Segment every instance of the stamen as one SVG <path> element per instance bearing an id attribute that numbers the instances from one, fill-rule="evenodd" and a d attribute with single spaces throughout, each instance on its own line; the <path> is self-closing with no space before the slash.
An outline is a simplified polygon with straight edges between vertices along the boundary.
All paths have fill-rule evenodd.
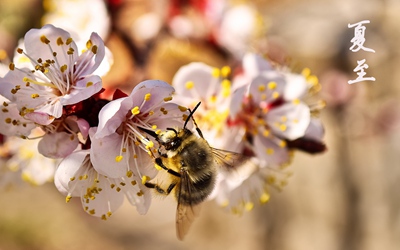
<path id="1" fill-rule="evenodd" d="M 192 81 L 188 81 L 188 83 L 187 81 L 185 85 L 186 89 L 192 89 L 194 86 L 194 82 Z"/>
<path id="2" fill-rule="evenodd" d="M 49 44 L 50 42 L 50 40 L 44 35 L 43 34 L 40 38 L 40 40 L 42 43 Z"/>

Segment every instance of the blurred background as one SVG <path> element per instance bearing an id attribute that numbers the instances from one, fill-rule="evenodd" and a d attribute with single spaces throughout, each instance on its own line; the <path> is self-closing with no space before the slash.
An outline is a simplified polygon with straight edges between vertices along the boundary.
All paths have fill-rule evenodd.
<path id="1" fill-rule="evenodd" d="M 192 61 L 201 61 L 214 66 L 237 65 L 244 51 L 259 52 L 297 72 L 307 66 L 319 79 L 322 86 L 320 96 L 328 104 L 320 114 L 326 130 L 325 142 L 329 150 L 319 156 L 297 152 L 290 167 L 294 174 L 282 191 L 273 192 L 270 202 L 240 216 L 227 213 L 211 201 L 204 204 L 201 215 L 194 223 L 184 243 L 175 238 L 175 215 L 176 203 L 171 197 L 155 199 L 147 215 L 142 217 L 127 203 L 107 221 L 90 217 L 83 210 L 78 198 L 67 204 L 52 182 L 36 187 L 20 182 L 3 185 L 0 191 L 0 250 L 39 249 L 188 249 L 351 250 L 400 249 L 400 98 L 400 48 L 400 0 L 283 0 L 229 1 L 215 0 L 213 10 L 206 9 L 204 0 L 95 0 L 44 1 L 32 0 L 0 0 L 0 58 L 6 65 L 12 57 L 19 40 L 30 29 L 48 23 L 77 29 L 77 36 L 88 37 L 91 31 L 100 33 L 114 57 L 114 64 L 103 80 L 108 89 L 120 88 L 127 91 L 144 79 L 160 79 L 170 82 L 179 67 Z M 349 23 L 356 23 L 363 20 L 371 20 L 366 26 L 365 47 L 374 49 L 377 53 L 349 51 L 355 30 L 347 27 Z M 365 75 L 375 77 L 376 81 L 361 82 L 350 85 L 346 81 L 356 79 L 357 75 L 353 70 L 362 58 L 369 66 Z M 246 6 L 247 10 L 228 11 L 239 6 Z"/>

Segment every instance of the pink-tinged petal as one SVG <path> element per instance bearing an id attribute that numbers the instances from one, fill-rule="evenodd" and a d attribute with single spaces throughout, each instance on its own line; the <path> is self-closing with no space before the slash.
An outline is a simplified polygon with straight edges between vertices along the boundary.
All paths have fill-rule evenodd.
<path id="1" fill-rule="evenodd" d="M 80 131 L 83 137 L 83 138 L 87 138 L 89 134 L 90 125 L 89 124 L 85 119 L 78 119 L 77 122 L 78 128 L 79 126 L 79 131 Z"/>
<path id="2" fill-rule="evenodd" d="M 135 206 L 139 214 L 143 215 L 146 214 L 151 204 L 152 195 L 149 189 L 144 186 L 140 183 L 140 178 L 139 180 L 135 179 L 136 183 L 137 183 L 133 189 L 132 186 L 126 186 L 122 187 L 122 189 L 131 205 Z"/>
<path id="3" fill-rule="evenodd" d="M 271 137 L 265 137 L 260 135 L 254 137 L 254 150 L 256 157 L 263 161 L 272 166 L 278 166 L 287 163 L 290 159 L 288 150 L 285 146 L 284 141 Z"/>
<path id="4" fill-rule="evenodd" d="M 89 132 L 91 140 L 91 151 L 90 155 L 93 166 L 99 173 L 111 178 L 118 178 L 126 176 L 128 170 L 129 156 L 126 152 L 122 152 L 122 136 L 116 133 L 106 136 L 99 138 L 93 136 L 94 130 L 93 132 L 91 128 Z M 122 156 L 122 159 L 117 161 L 117 156 Z"/>
<path id="5" fill-rule="evenodd" d="M 253 78 L 260 74 L 264 71 L 271 71 L 272 67 L 270 63 L 260 55 L 251 53 L 246 53 L 248 54 L 244 55 L 242 63 L 244 72 L 245 75 L 251 78 Z"/>
<path id="6" fill-rule="evenodd" d="M 72 116 L 67 116 L 64 120 L 64 122 L 68 127 L 70 130 L 76 133 L 80 133 L 79 132 L 82 134 L 83 138 L 86 138 L 88 135 L 90 126 L 88 122 L 84 119 L 76 117 L 78 116 L 70 115 Z"/>
<path id="7" fill-rule="evenodd" d="M 305 95 L 307 94 L 308 88 L 308 84 L 304 76 L 299 74 L 286 74 L 286 83 L 283 96 L 285 100 L 293 100 L 301 98 Z"/>
<path id="8" fill-rule="evenodd" d="M 90 39 L 92 46 L 80 55 L 78 61 L 77 59 L 75 74 L 76 72 L 77 76 L 88 75 L 92 74 L 99 66 L 103 60 L 105 55 L 105 48 L 104 43 L 100 36 L 96 33 L 92 33 L 90 37 Z"/>
<path id="9" fill-rule="evenodd" d="M 24 117 L 29 120 L 38 124 L 43 125 L 48 125 L 52 123 L 54 121 L 55 117 L 45 113 L 41 112 L 33 112 L 26 114 Z"/>
<path id="10" fill-rule="evenodd" d="M 38 149 L 41 154 L 47 157 L 52 158 L 63 158 L 69 155 L 77 148 L 79 144 L 79 140 L 77 137 L 65 132 L 57 132 L 59 133 L 47 134 L 40 140 L 38 145 Z"/>
<path id="11" fill-rule="evenodd" d="M 275 71 L 266 71 L 268 72 L 263 72 L 259 75 L 254 78 L 251 83 L 249 88 L 249 92 L 252 97 L 252 102 L 259 104 L 268 103 L 272 102 L 276 100 L 280 97 L 282 97 L 283 91 L 286 83 L 283 75 Z"/>
<path id="12" fill-rule="evenodd" d="M 130 99 L 132 99 L 132 108 L 136 106 L 140 107 L 141 112 L 148 112 L 150 108 L 161 103 L 163 103 L 165 98 L 169 97 L 173 94 L 175 90 L 172 86 L 167 83 L 163 81 L 157 80 L 148 80 L 140 83 L 136 86 L 129 96 Z M 144 99 L 147 94 L 150 94 L 150 99 L 144 102 Z"/>
<path id="13" fill-rule="evenodd" d="M 23 78 L 27 75 L 22 72 L 18 70 L 12 70 L 14 71 L 9 71 L 4 77 L 0 77 L 0 94 L 12 102 L 15 102 L 16 98 L 15 94 L 12 94 L 12 90 L 17 86 L 15 85 L 19 85 L 23 86 L 24 85 Z M 25 68 L 21 69 L 24 71 L 29 71 L 29 69 Z"/>
<path id="14" fill-rule="evenodd" d="M 324 136 L 324 128 L 322 123 L 320 119 L 312 118 L 311 119 L 311 120 L 307 129 L 305 133 L 304 138 L 313 140 L 318 141 L 322 141 Z"/>
<path id="15" fill-rule="evenodd" d="M 32 29 L 27 32 L 25 36 L 25 46 L 27 54 L 35 61 L 41 58 L 43 61 L 49 59 L 53 59 L 54 57 L 53 53 L 55 52 L 57 54 L 56 58 L 57 58 L 58 67 L 61 67 L 62 65 L 66 65 L 70 66 L 71 58 L 76 58 L 78 55 L 78 49 L 75 42 L 71 42 L 71 43 L 67 45 L 67 40 L 71 37 L 69 33 L 62 29 L 54 27 L 55 26 L 49 24 L 44 26 L 40 29 Z M 72 55 L 67 55 L 66 53 L 70 47 L 73 49 Z M 46 37 L 49 42 L 47 45 L 44 41 Z M 68 68 L 69 71 L 73 69 Z M 59 42 L 62 41 L 62 44 Z M 50 50 L 49 45 L 51 48 Z"/>
<path id="16" fill-rule="evenodd" d="M 215 87 L 217 80 L 212 74 L 213 68 L 203 63 L 194 62 L 180 68 L 175 75 L 173 79 L 172 84 L 175 88 L 177 94 L 198 99 L 208 100 L 209 96 L 213 94 L 212 91 Z"/>
<path id="17" fill-rule="evenodd" d="M 246 85 L 247 86 L 242 86 L 242 87 L 237 89 L 233 92 L 229 110 L 230 110 L 230 117 L 234 119 L 238 113 L 242 110 L 243 104 L 244 99 L 245 101 L 245 97 L 249 87 Z"/>
<path id="18" fill-rule="evenodd" d="M 80 187 L 75 186 L 73 190 L 71 190 L 70 185 L 71 180 L 73 180 L 79 170 L 80 170 L 81 166 L 89 151 L 85 150 L 86 151 L 77 151 L 69 155 L 62 160 L 59 165 L 56 171 L 55 176 L 55 183 L 57 188 L 62 194 L 67 195 L 69 192 L 71 196 L 80 196 L 80 191 L 84 185 L 80 185 Z"/>
<path id="19" fill-rule="evenodd" d="M 0 134 L 8 136 L 28 136 L 32 129 L 36 127 L 35 124 L 24 118 L 20 116 L 19 112 L 15 104 L 11 103 L 4 105 L 5 104 L 4 100 L 1 105 L 0 118 Z"/>
<path id="20" fill-rule="evenodd" d="M 81 193 L 81 197 L 82 205 L 84 209 L 88 214 L 105 219 L 110 216 L 122 205 L 124 200 L 124 196 L 123 192 L 117 190 L 117 188 L 112 189 L 110 186 L 113 181 L 106 177 L 102 175 L 97 176 L 94 169 L 90 169 L 89 172 L 92 177 L 84 181 L 86 187 Z M 94 198 L 87 198 L 87 190 L 92 190 L 93 188 L 95 192 L 88 194 Z M 113 180 L 115 184 L 119 184 L 121 181 L 117 180 Z M 93 179 L 96 178 L 96 180 Z"/>
<path id="21" fill-rule="evenodd" d="M 127 98 L 121 98 L 110 102 L 102 108 L 99 114 L 99 122 L 96 134 L 95 133 L 94 137 L 99 138 L 115 133 L 118 127 L 120 127 L 122 122 L 126 119 L 126 116 L 132 106 L 132 99 L 125 97 Z"/>
<path id="22" fill-rule="evenodd" d="M 275 135 L 277 135 L 282 138 L 290 140 L 294 140 L 300 137 L 304 136 L 306 130 L 309 125 L 310 121 L 310 108 L 303 103 L 287 103 L 272 109 L 267 113 L 265 118 L 268 124 L 271 128 Z"/>
<path id="23" fill-rule="evenodd" d="M 102 81 L 100 77 L 95 75 L 90 75 L 92 76 L 85 77 L 76 82 L 76 86 L 70 92 L 70 93 L 64 96 L 60 99 L 61 104 L 65 106 L 66 105 L 70 105 L 75 104 L 88 98 L 99 92 L 102 88 Z"/>

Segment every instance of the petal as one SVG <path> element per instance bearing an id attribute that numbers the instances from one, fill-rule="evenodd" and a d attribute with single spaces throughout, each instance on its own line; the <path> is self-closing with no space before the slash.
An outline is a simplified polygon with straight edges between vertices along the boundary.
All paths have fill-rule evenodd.
<path id="1" fill-rule="evenodd" d="M 76 84 L 69 94 L 66 95 L 61 98 L 60 101 L 63 106 L 68 105 L 75 104 L 86 99 L 87 99 L 97 93 L 102 89 L 102 81 L 100 77 L 95 75 L 91 75 L 91 76 L 81 78 L 81 79 L 76 82 Z"/>
<path id="2" fill-rule="evenodd" d="M 32 29 L 27 32 L 25 36 L 25 42 L 24 42 L 27 54 L 32 58 L 35 62 L 32 62 L 34 66 L 36 61 L 40 58 L 44 61 L 49 59 L 52 60 L 54 59 L 54 53 L 58 54 L 56 57 L 58 66 L 66 65 L 71 66 L 71 58 L 73 59 L 78 56 L 78 49 L 76 45 L 73 41 L 67 45 L 66 42 L 71 37 L 69 33 L 62 29 L 54 27 L 55 26 L 49 24 L 44 26 L 40 29 Z M 44 36 L 50 42 L 47 44 L 42 42 Z M 73 51 L 71 55 L 66 55 L 70 47 Z M 72 71 L 72 66 L 67 68 Z M 62 40 L 62 44 L 59 42 Z"/>
<path id="3" fill-rule="evenodd" d="M 324 134 L 324 128 L 322 123 L 320 119 L 315 118 L 311 118 L 311 120 L 307 129 L 305 133 L 304 138 L 313 140 L 321 142 L 323 140 Z"/>
<path id="4" fill-rule="evenodd" d="M 5 101 L 1 106 L 0 117 L 0 134 L 8 136 L 28 136 L 32 129 L 36 127 L 35 124 L 27 120 L 20 116 L 19 112 L 15 104 L 12 103 L 4 105 Z"/>
<path id="5" fill-rule="evenodd" d="M 93 136 L 96 138 L 101 138 L 108 135 L 113 134 L 125 119 L 129 111 L 132 106 L 132 102 L 131 98 L 125 97 L 127 98 L 121 98 L 110 102 L 103 107 L 99 113 L 99 122 L 96 134 Z"/>
<path id="6" fill-rule="evenodd" d="M 283 138 L 290 140 L 294 140 L 300 137 L 304 136 L 306 130 L 309 125 L 311 117 L 309 107 L 303 103 L 287 103 L 272 109 L 266 114 L 265 118 L 268 124 L 271 128 L 274 133 L 275 134 Z"/>
<path id="7" fill-rule="evenodd" d="M 40 112 L 33 112 L 26 114 L 24 117 L 29 120 L 38 124 L 43 125 L 48 125 L 52 123 L 54 121 L 55 117 L 50 115 L 46 113 Z"/>
<path id="8" fill-rule="evenodd" d="M 92 74 L 99 66 L 103 60 L 105 55 L 105 48 L 104 43 L 100 36 L 96 33 L 92 33 L 90 37 L 90 43 L 88 42 L 87 44 L 91 44 L 90 48 L 86 48 L 86 51 L 81 54 L 78 59 L 76 63 L 76 67 L 75 72 L 77 77 L 88 75 Z"/>
<path id="9" fill-rule="evenodd" d="M 287 100 L 294 100 L 302 97 L 307 94 L 308 89 L 308 85 L 306 79 L 303 75 L 297 74 L 287 74 L 285 75 L 286 81 L 286 83 L 284 91 L 284 99 Z"/>
<path id="10" fill-rule="evenodd" d="M 286 163 L 290 161 L 289 153 L 283 141 L 273 137 L 272 136 L 266 137 L 260 135 L 254 137 L 254 151 L 257 157 L 261 160 L 272 166 L 279 166 Z"/>
<path id="11" fill-rule="evenodd" d="M 111 178 L 118 178 L 123 177 L 127 175 L 128 168 L 129 156 L 126 152 L 122 152 L 122 136 L 116 133 L 106 136 L 99 138 L 93 136 L 94 131 L 90 128 L 89 132 L 92 144 L 91 145 L 91 150 L 90 155 L 93 166 L 96 170 L 98 172 L 101 174 Z M 116 157 L 122 155 L 123 159 L 117 162 Z"/>
<path id="12" fill-rule="evenodd" d="M 12 102 L 15 102 L 16 98 L 15 94 L 12 94 L 12 89 L 13 89 L 18 85 L 24 85 L 23 78 L 27 75 L 19 70 L 15 70 L 13 71 L 9 71 L 4 77 L 0 77 L 0 94 Z M 23 67 L 22 71 L 29 71 L 29 69 Z"/>
<path id="13" fill-rule="evenodd" d="M 198 99 L 209 100 L 207 99 L 213 94 L 212 91 L 219 80 L 212 75 L 213 68 L 203 63 L 195 62 L 184 66 L 179 69 L 172 80 L 172 84 L 176 89 L 177 94 Z"/>
<path id="14" fill-rule="evenodd" d="M 264 71 L 268 71 L 272 70 L 272 67 L 270 63 L 260 55 L 252 53 L 249 53 L 245 54 L 242 60 L 243 69 L 247 77 L 253 78 L 257 76 L 262 72 Z"/>
<path id="15" fill-rule="evenodd" d="M 77 148 L 79 144 L 79 140 L 77 137 L 65 132 L 58 132 L 51 134 L 46 134 L 40 141 L 38 145 L 38 149 L 41 154 L 47 157 L 56 159 L 65 157 L 69 155 Z"/>

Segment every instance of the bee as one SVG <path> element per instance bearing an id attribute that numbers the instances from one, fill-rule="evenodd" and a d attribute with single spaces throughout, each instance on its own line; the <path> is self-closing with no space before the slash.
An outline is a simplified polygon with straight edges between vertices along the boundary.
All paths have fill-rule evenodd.
<path id="1" fill-rule="evenodd" d="M 143 129 L 142 130 L 155 138 L 159 145 L 158 152 L 159 157 L 155 157 L 155 163 L 169 173 L 171 183 L 164 188 L 157 184 L 149 182 L 144 183 L 146 187 L 154 189 L 161 194 L 167 195 L 173 192 L 177 201 L 176 224 L 176 231 L 178 239 L 182 240 L 187 233 L 194 219 L 199 214 L 199 205 L 213 192 L 219 167 L 228 170 L 234 169 L 245 160 L 245 156 L 240 154 L 218 149 L 212 148 L 204 138 L 193 117 L 194 113 L 201 103 L 199 102 L 192 112 L 189 108 L 189 114 L 185 121 L 183 128 L 169 128 L 157 135 L 154 131 Z M 187 124 L 190 119 L 192 119 L 198 135 L 186 128 Z"/>

